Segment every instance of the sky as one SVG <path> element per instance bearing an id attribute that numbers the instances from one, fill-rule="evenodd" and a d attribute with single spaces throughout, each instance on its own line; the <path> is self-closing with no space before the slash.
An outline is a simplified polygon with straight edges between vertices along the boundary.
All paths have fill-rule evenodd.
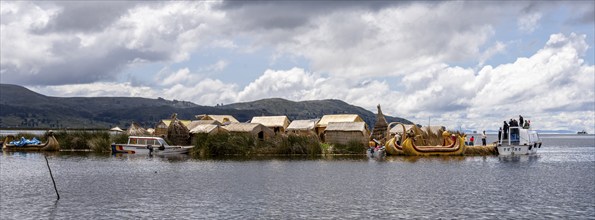
<path id="1" fill-rule="evenodd" d="M 535 129 L 595 132 L 595 1 L 283 1 L 5 1 L 0 1 L 0 83 L 21 85 L 45 95 L 65 97 L 126 96 L 183 100 L 206 106 L 252 101 L 267 98 L 282 98 L 294 101 L 336 99 L 376 112 L 376 105 L 381 104 L 384 114 L 405 118 L 422 125 L 444 125 L 451 130 L 498 130 L 503 121 L 523 115 Z"/>

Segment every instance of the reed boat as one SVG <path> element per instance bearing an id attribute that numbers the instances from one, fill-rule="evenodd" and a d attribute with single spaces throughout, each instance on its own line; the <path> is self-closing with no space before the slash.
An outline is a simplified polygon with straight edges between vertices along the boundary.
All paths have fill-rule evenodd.
<path id="1" fill-rule="evenodd" d="M 193 146 L 170 146 L 163 138 L 157 137 L 130 136 L 126 144 L 111 144 L 112 154 L 137 154 L 160 155 L 166 155 L 187 154 Z"/>
<path id="2" fill-rule="evenodd" d="M 13 135 L 10 135 L 6 136 L 2 144 L 2 149 L 5 151 L 59 151 L 60 147 L 59 143 L 55 137 L 54 138 L 53 132 L 49 131 L 47 135 L 48 135 L 47 140 L 45 143 L 37 144 L 27 144 L 23 146 L 18 146 L 10 143 L 15 139 Z"/>
<path id="3" fill-rule="evenodd" d="M 405 155 L 418 156 L 438 156 L 453 155 L 460 156 L 464 155 L 466 148 L 464 141 L 465 136 L 453 135 L 449 145 L 445 146 L 440 145 L 436 146 L 417 146 L 414 142 L 414 138 L 412 134 L 408 134 L 407 138 L 403 141 L 402 146 L 403 151 Z"/>
<path id="4" fill-rule="evenodd" d="M 496 148 L 499 155 L 527 155 L 536 154 L 537 149 L 541 148 L 542 142 L 537 132 L 531 129 L 516 126 L 514 127 L 509 127 L 507 135 L 504 139 L 498 141 Z"/>

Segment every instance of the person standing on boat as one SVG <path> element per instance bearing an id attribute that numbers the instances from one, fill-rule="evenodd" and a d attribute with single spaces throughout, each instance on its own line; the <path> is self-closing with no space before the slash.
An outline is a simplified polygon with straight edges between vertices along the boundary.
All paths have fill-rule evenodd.
<path id="1" fill-rule="evenodd" d="M 523 127 L 524 121 L 523 117 L 521 116 L 523 115 L 519 115 L 519 119 L 520 127 Z"/>
<path id="2" fill-rule="evenodd" d="M 486 137 L 485 129 L 482 134 L 482 146 L 486 146 L 486 141 L 487 135 Z"/>
<path id="3" fill-rule="evenodd" d="M 504 121 L 503 130 L 504 128 L 503 132 L 504 130 L 504 135 L 502 139 L 508 139 L 508 136 L 509 126 L 506 121 Z"/>
<path id="4" fill-rule="evenodd" d="M 502 139 L 502 127 L 500 127 L 498 133 L 498 142 L 499 144 Z"/>
<path id="5" fill-rule="evenodd" d="M 471 136 L 470 141 L 470 146 L 474 146 L 474 136 Z"/>

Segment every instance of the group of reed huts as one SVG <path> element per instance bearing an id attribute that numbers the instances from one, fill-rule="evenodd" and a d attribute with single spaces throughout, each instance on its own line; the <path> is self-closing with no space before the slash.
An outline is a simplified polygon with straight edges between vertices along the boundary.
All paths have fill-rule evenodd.
<path id="1" fill-rule="evenodd" d="M 176 114 L 173 114 L 170 119 L 164 119 L 159 121 L 154 128 L 145 129 L 133 122 L 127 131 L 127 135 L 134 135 L 139 136 L 148 135 L 164 137 L 171 141 L 175 145 L 182 145 L 194 143 L 196 134 L 216 134 L 220 133 L 239 134 L 249 134 L 260 140 L 265 140 L 278 135 L 316 136 L 322 142 L 333 144 L 347 144 L 350 142 L 359 142 L 365 145 L 372 139 L 376 139 L 380 141 L 385 141 L 387 136 L 386 132 L 389 131 L 391 135 L 398 133 L 403 133 L 401 126 L 397 126 L 387 129 L 388 124 L 379 106 L 376 121 L 371 132 L 366 123 L 358 114 L 335 114 L 325 115 L 319 119 L 296 120 L 290 121 L 287 116 L 258 116 L 254 117 L 248 122 L 239 122 L 236 118 L 231 115 L 210 115 L 204 114 L 195 116 L 195 120 L 184 120 L 178 119 Z M 431 134 L 430 129 L 440 129 L 444 130 L 444 128 L 427 128 L 429 132 L 424 132 L 415 125 L 405 125 L 406 132 L 413 129 L 416 134 L 421 133 Z M 438 130 L 434 132 L 438 137 L 440 132 Z"/>
<path id="2" fill-rule="evenodd" d="M 359 115 L 355 114 L 340 114 L 326 115 L 319 119 L 297 120 L 290 121 L 287 116 L 258 116 L 254 117 L 248 122 L 239 122 L 236 118 L 231 115 L 196 115 L 194 120 L 188 120 L 178 119 L 176 113 L 169 119 L 164 119 L 159 121 L 154 128 L 145 129 L 138 124 L 133 122 L 126 132 L 128 135 L 143 136 L 150 135 L 164 137 L 171 141 L 175 145 L 181 145 L 194 143 L 194 137 L 198 134 L 216 134 L 220 133 L 239 134 L 249 134 L 260 140 L 266 140 L 278 135 L 288 135 L 315 136 L 319 138 L 321 142 L 345 144 L 351 141 L 357 141 L 366 144 L 370 137 L 370 132 L 367 125 Z"/>

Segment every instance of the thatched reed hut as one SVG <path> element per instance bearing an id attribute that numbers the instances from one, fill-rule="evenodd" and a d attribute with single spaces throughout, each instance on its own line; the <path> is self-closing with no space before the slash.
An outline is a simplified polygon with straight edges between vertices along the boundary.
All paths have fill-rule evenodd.
<path id="1" fill-rule="evenodd" d="M 190 135 L 189 130 L 186 126 L 182 121 L 177 119 L 177 114 L 173 114 L 171 122 L 168 127 L 167 135 L 167 139 L 174 145 L 186 145 L 190 144 Z"/>
<path id="2" fill-rule="evenodd" d="M 234 117 L 230 115 L 210 115 L 203 114 L 199 115 L 195 115 L 196 119 L 201 120 L 214 120 L 224 125 L 232 123 L 239 123 L 239 121 Z"/>
<path id="3" fill-rule="evenodd" d="M 126 133 L 130 136 L 145 136 L 150 134 L 141 126 L 135 122 L 132 122 L 132 123 L 128 129 L 127 129 Z"/>
<path id="4" fill-rule="evenodd" d="M 251 123 L 259 123 L 271 129 L 276 133 L 274 134 L 281 134 L 285 133 L 287 127 L 289 126 L 290 122 L 287 116 L 257 116 L 252 118 Z"/>
<path id="5" fill-rule="evenodd" d="M 365 122 L 329 122 L 324 132 L 325 136 L 326 143 L 347 144 L 352 141 L 360 142 L 365 145 L 369 140 L 370 133 Z"/>
<path id="6" fill-rule="evenodd" d="M 261 124 L 255 123 L 234 123 L 221 127 L 231 133 L 248 134 L 252 135 L 257 138 L 261 140 L 265 140 L 275 136 L 275 135 L 274 131 L 267 127 Z"/>
<path id="7" fill-rule="evenodd" d="M 365 125 L 364 121 L 359 115 L 355 114 L 334 114 L 332 115 L 325 115 L 320 119 L 316 125 L 316 132 L 319 137 L 321 141 L 325 142 L 324 132 L 330 122 L 364 122 Z"/>
<path id="8" fill-rule="evenodd" d="M 315 130 L 316 124 L 318 123 L 319 119 L 311 119 L 309 120 L 295 120 L 290 123 L 286 130 L 286 134 L 291 134 L 303 136 L 317 136 L 317 134 Z"/>
<path id="9" fill-rule="evenodd" d="M 189 131 L 191 138 L 191 142 L 192 144 L 196 143 L 197 134 L 204 134 L 211 135 L 220 133 L 224 133 L 228 132 L 227 130 L 223 129 L 220 125 L 216 124 L 199 124 L 195 126 Z"/>
<path id="10" fill-rule="evenodd" d="M 154 135 L 157 136 L 167 137 L 168 129 L 172 121 L 171 119 L 163 119 L 158 122 L 155 127 Z M 189 120 L 178 120 L 180 121 L 186 126 L 187 126 L 192 122 Z"/>
<path id="11" fill-rule="evenodd" d="M 377 113 L 376 118 L 376 122 L 375 122 L 371 137 L 383 143 L 386 141 L 387 131 L 388 124 L 385 117 L 382 112 L 381 109 L 380 105 L 377 105 L 378 112 Z"/>

